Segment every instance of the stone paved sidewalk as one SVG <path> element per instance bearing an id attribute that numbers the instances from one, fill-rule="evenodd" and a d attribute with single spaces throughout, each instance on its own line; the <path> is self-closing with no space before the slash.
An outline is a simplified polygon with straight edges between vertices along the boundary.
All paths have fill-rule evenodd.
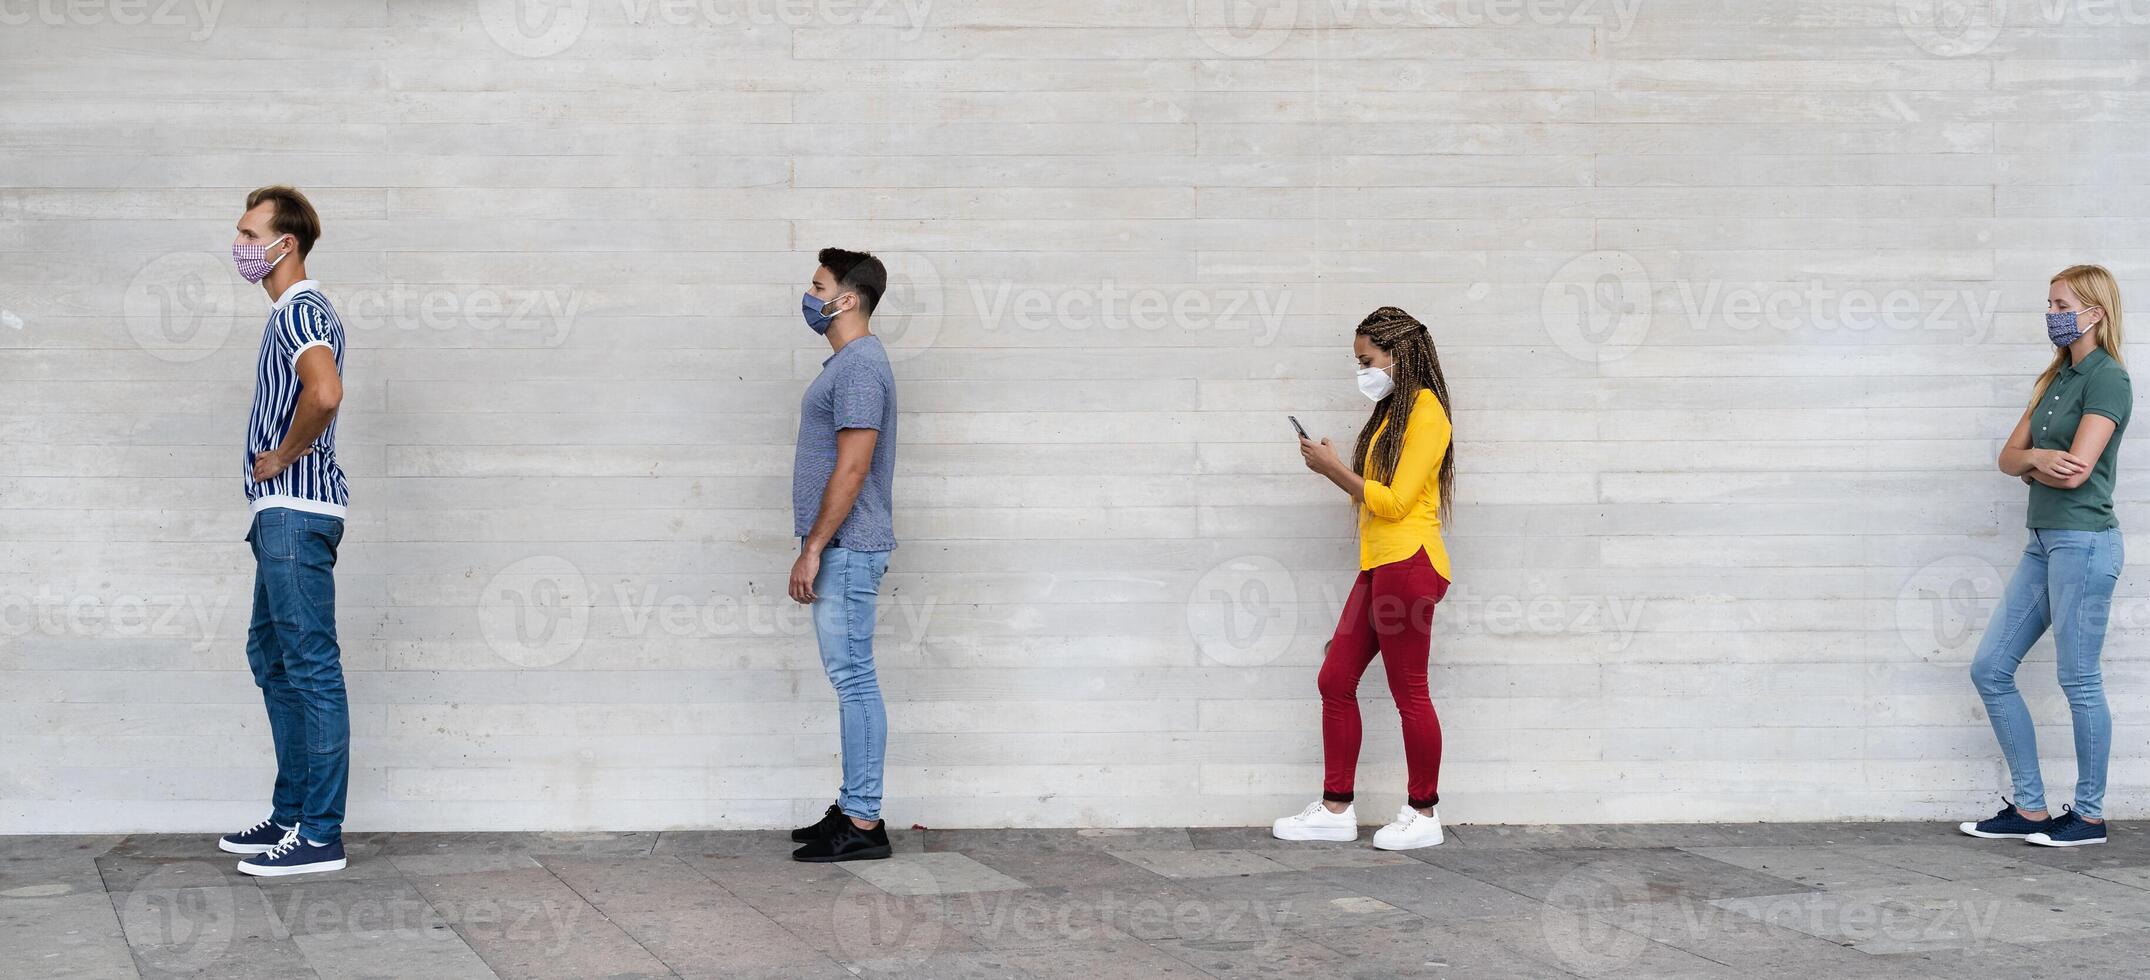
<path id="1" fill-rule="evenodd" d="M 352 834 L 346 840 L 353 865 L 345 872 L 281 880 L 240 877 L 209 836 L 0 837 L 0 977 L 708 977 L 713 978 L 1286 977 L 2029 977 L 2144 976 L 2150 962 L 2150 839 L 2117 824 L 2113 844 L 2068 850 L 1971 839 L 1929 823 L 1454 828 L 1440 847 L 1394 854 L 1359 844 L 1282 844 L 1261 828 L 897 832 L 894 859 L 832 866 L 793 864 L 782 832 Z"/>

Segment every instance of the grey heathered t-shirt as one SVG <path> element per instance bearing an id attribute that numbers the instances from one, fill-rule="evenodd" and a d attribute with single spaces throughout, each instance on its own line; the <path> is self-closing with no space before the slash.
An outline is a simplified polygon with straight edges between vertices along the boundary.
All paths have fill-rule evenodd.
<path id="1" fill-rule="evenodd" d="M 810 532 L 821 508 L 823 495 L 837 459 L 836 435 L 839 429 L 860 428 L 879 430 L 870 468 L 849 515 L 837 532 L 837 546 L 860 551 L 883 551 L 895 549 L 891 504 L 898 417 L 895 382 L 886 351 L 878 337 L 869 334 L 845 345 L 823 362 L 822 371 L 804 392 L 795 459 L 793 495 L 795 535 L 803 538 Z"/>

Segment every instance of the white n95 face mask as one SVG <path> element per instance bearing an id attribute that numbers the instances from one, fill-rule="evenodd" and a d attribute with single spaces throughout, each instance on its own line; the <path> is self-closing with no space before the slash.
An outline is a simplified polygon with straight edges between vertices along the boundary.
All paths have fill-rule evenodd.
<path id="1" fill-rule="evenodd" d="M 1377 401 L 1386 396 L 1393 388 L 1393 381 L 1387 369 L 1366 367 L 1356 370 L 1358 390 L 1370 400 Z"/>

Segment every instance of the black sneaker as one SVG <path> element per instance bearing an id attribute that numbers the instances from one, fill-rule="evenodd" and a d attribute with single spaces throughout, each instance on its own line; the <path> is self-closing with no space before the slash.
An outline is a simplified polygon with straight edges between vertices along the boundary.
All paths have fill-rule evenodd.
<path id="1" fill-rule="evenodd" d="M 221 837 L 218 843 L 221 850 L 229 853 L 250 855 L 264 853 L 275 847 L 288 832 L 296 828 L 278 825 L 272 820 L 266 820 L 246 830 Z"/>
<path id="2" fill-rule="evenodd" d="M 807 843 L 794 851 L 792 857 L 797 861 L 821 863 L 860 860 L 886 859 L 892 855 L 892 849 L 884 821 L 877 823 L 874 828 L 861 830 L 846 815 L 830 834 Z"/>
<path id="3" fill-rule="evenodd" d="M 837 804 L 832 802 L 820 820 L 813 824 L 791 831 L 791 839 L 795 842 L 805 843 L 825 837 L 836 829 L 837 823 L 849 823 L 849 818 L 844 815 Z"/>
<path id="4" fill-rule="evenodd" d="M 1959 824 L 1959 830 L 1963 833 L 1975 837 L 1993 839 L 2026 839 L 2033 834 L 2048 830 L 2056 821 L 2051 817 L 2042 821 L 2035 821 L 2023 817 L 2014 804 L 2004 800 L 2004 807 L 1995 815 L 1984 820 Z"/>
<path id="5" fill-rule="evenodd" d="M 2105 823 L 2093 823 L 2075 814 L 2070 806 L 2065 808 L 2062 815 L 2050 821 L 2044 831 L 2032 834 L 2026 838 L 2028 843 L 2045 846 L 2063 847 L 2105 843 L 2107 839 L 2107 828 Z"/>

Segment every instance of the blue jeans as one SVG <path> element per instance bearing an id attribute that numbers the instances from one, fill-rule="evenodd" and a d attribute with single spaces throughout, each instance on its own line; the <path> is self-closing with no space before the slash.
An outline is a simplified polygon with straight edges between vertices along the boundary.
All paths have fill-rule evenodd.
<path id="1" fill-rule="evenodd" d="M 872 552 L 830 546 L 823 551 L 815 582 L 812 615 L 824 669 L 839 699 L 844 782 L 838 796 L 839 810 L 861 820 L 879 820 L 886 741 L 886 716 L 874 661 L 872 643 L 879 584 L 888 564 L 890 551 Z"/>
<path id="2" fill-rule="evenodd" d="M 2015 805 L 2031 813 L 2046 809 L 2033 721 L 2015 682 L 2015 673 L 2032 644 L 2051 626 L 2055 635 L 2059 683 L 2070 703 L 2078 771 L 2073 807 L 2082 817 L 2101 818 L 2111 736 L 2110 716 L 2102 684 L 2100 657 L 2115 585 L 2125 559 L 2121 530 L 2096 531 L 2032 529 L 2028 544 L 1985 633 L 1971 668 L 1971 677 L 1984 702 L 2012 776 Z"/>
<path id="3" fill-rule="evenodd" d="M 342 519 L 283 508 L 269 508 L 256 513 L 247 538 L 257 563 L 254 602 L 247 643 L 248 662 L 265 701 L 277 766 L 272 802 L 272 819 L 284 826 L 298 826 L 304 839 L 325 844 L 340 840 L 348 782 L 349 714 L 335 623 L 333 569 L 343 530 Z"/>

